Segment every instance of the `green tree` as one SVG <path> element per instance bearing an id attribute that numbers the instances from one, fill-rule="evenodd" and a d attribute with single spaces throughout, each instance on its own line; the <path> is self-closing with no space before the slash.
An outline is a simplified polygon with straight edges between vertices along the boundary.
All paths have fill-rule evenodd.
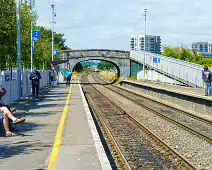
<path id="1" fill-rule="evenodd" d="M 23 67 L 28 68 L 30 68 L 31 64 L 31 29 L 32 23 L 35 23 L 36 21 L 36 17 L 35 15 L 31 15 L 31 7 L 29 6 L 22 5 L 21 16 L 21 23 L 22 41 L 22 61 Z"/>
<path id="2" fill-rule="evenodd" d="M 192 51 L 188 50 L 190 49 L 181 48 L 183 49 L 179 48 L 172 48 L 166 47 L 163 55 L 167 57 L 175 58 L 177 59 L 186 61 L 191 62 L 197 64 L 204 65 L 208 65 L 210 68 L 212 64 L 211 59 L 205 59 L 203 55 L 198 54 L 196 50 Z"/>
<path id="3" fill-rule="evenodd" d="M 98 66 L 99 69 L 103 69 L 108 70 L 112 69 L 114 66 L 112 63 L 105 61 L 104 61 L 100 62 L 100 64 Z"/>
<path id="4" fill-rule="evenodd" d="M 0 3 L 0 62 L 0 69 L 4 69 L 9 66 L 10 67 L 14 66 L 16 63 L 16 55 L 17 51 L 16 42 L 17 33 L 16 20 L 16 5 L 15 0 L 1 0 Z"/>
<path id="5" fill-rule="evenodd" d="M 166 47 L 164 52 L 163 55 L 169 57 L 173 58 L 175 55 L 174 50 L 170 48 L 168 48 Z"/>
<path id="6" fill-rule="evenodd" d="M 80 72 L 83 70 L 83 67 L 81 63 L 77 63 L 74 68 L 73 70 L 79 73 Z"/>
<path id="7" fill-rule="evenodd" d="M 38 26 L 34 29 L 37 29 L 41 31 L 41 39 L 40 41 L 35 43 L 35 47 L 34 62 L 36 68 L 43 68 L 43 64 L 45 67 L 45 69 L 49 69 L 49 66 L 52 60 L 52 31 L 49 29 L 45 29 L 45 28 L 41 26 Z M 54 35 L 54 49 L 61 50 L 67 49 L 68 48 L 65 44 L 65 39 L 63 38 L 64 34 L 56 33 Z M 54 59 L 56 60 L 59 59 L 55 57 Z"/>
<path id="8" fill-rule="evenodd" d="M 11 68 L 16 66 L 17 58 L 17 33 L 16 4 L 16 0 L 1 0 L 0 3 L 0 69 L 3 70 L 9 67 Z M 36 23 L 37 16 L 31 14 L 31 7 L 21 4 L 21 22 L 22 44 L 22 64 L 24 68 L 29 69 L 31 64 L 31 23 Z M 41 42 L 36 42 L 35 47 L 34 61 L 35 67 L 39 68 L 40 70 L 44 65 L 47 70 L 51 62 L 51 55 L 52 51 L 51 48 L 52 34 L 51 30 L 45 28 L 41 26 L 36 26 L 33 28 L 41 30 Z M 54 44 L 54 48 L 60 50 L 64 50 L 69 49 L 65 44 L 65 39 L 63 38 L 64 34 L 59 33 L 55 33 Z"/>

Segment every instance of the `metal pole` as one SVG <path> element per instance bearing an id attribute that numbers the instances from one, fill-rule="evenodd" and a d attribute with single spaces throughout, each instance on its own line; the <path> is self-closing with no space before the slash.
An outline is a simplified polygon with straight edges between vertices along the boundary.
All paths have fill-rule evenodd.
<path id="1" fill-rule="evenodd" d="M 33 44 L 34 46 L 33 37 L 33 24 L 31 21 L 31 73 L 33 69 Z"/>
<path id="2" fill-rule="evenodd" d="M 147 10 L 148 9 L 144 9 L 145 14 L 144 12 L 145 22 L 145 29 L 144 33 L 145 31 L 144 36 L 144 55 L 143 68 L 143 77 L 145 80 L 145 59 L 146 45 L 146 18 L 147 14 L 146 16 Z"/>
<path id="3" fill-rule="evenodd" d="M 21 98 L 21 73 L 22 69 L 21 62 L 21 27 L 20 12 L 20 0 L 17 0 L 17 73 L 18 89 L 18 97 Z"/>
<path id="4" fill-rule="evenodd" d="M 34 65 L 33 55 L 34 49 L 33 33 L 33 19 L 31 22 L 31 72 L 32 72 Z M 30 0 L 31 11 L 31 15 L 34 16 L 34 11 L 35 1 L 34 0 Z"/>
<path id="5" fill-rule="evenodd" d="M 52 18 L 53 16 L 52 21 L 52 63 L 54 60 L 54 22 L 55 24 L 54 20 L 55 14 L 54 9 L 55 5 L 51 5 L 52 7 L 53 12 L 52 13 Z"/>

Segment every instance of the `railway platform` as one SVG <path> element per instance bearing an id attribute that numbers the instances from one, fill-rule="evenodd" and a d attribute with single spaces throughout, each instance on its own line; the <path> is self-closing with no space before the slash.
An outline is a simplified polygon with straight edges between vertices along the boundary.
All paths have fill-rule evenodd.
<path id="1" fill-rule="evenodd" d="M 188 96 L 197 98 L 202 99 L 204 99 L 212 101 L 212 97 L 210 96 L 205 96 L 205 90 L 202 88 L 195 88 L 184 86 L 171 84 L 163 83 L 157 83 L 149 81 L 139 81 L 125 80 L 121 81 L 124 82 L 128 82 L 136 85 L 140 85 L 144 87 L 149 87 L 153 89 L 155 89 L 167 91 L 171 93 L 182 94 Z"/>
<path id="2" fill-rule="evenodd" d="M 70 101 L 70 106 L 64 131 L 63 140 L 58 156 L 57 166 L 56 170 L 65 170 L 69 167 L 74 170 L 85 170 L 89 169 L 96 170 L 111 170 L 110 164 L 106 155 L 96 128 L 94 123 L 85 98 L 80 85 L 78 84 L 72 84 L 72 93 Z"/>
<path id="3" fill-rule="evenodd" d="M 148 81 L 140 81 L 124 80 L 120 82 L 121 86 L 132 90 L 148 96 L 155 99 L 155 100 L 159 100 L 163 103 L 182 109 L 194 114 L 199 114 L 199 116 L 212 120 L 212 96 L 205 96 L 205 92 L 204 89 L 198 88 L 194 88 L 176 85 L 159 83 L 155 83 Z"/>
<path id="4" fill-rule="evenodd" d="M 102 169 L 107 170 L 111 169 L 111 167 L 107 157 L 95 126 L 90 112 L 80 86 L 77 82 L 69 87 L 65 87 L 65 85 L 59 85 L 55 87 L 45 87 L 41 92 L 39 100 L 28 99 L 28 100 L 18 102 L 12 106 L 12 111 L 18 117 L 22 117 L 26 118 L 26 123 L 18 126 L 16 133 L 18 136 L 9 138 L 4 136 L 4 131 L 0 129 L 0 170 L 12 170 L 16 169 L 25 170 L 41 170 L 48 169 L 52 170 L 54 169 L 61 170 L 72 169 L 81 170 L 94 169 L 98 170 Z"/>

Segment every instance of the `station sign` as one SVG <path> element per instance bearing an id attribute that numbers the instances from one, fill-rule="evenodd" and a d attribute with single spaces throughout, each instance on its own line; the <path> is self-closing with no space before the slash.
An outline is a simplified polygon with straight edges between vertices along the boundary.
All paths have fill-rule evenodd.
<path id="1" fill-rule="evenodd" d="M 41 34 L 40 30 L 33 30 L 33 41 L 40 41 L 41 35 Z"/>
<path id="2" fill-rule="evenodd" d="M 54 56 L 58 56 L 58 50 L 54 50 Z"/>

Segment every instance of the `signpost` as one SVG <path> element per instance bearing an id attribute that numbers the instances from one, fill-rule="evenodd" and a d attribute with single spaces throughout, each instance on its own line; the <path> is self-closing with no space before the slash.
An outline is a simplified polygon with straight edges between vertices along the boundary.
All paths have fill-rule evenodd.
<path id="1" fill-rule="evenodd" d="M 58 50 L 54 50 L 54 56 L 58 56 Z"/>
<path id="2" fill-rule="evenodd" d="M 33 41 L 40 41 L 40 39 L 41 35 L 40 30 L 33 30 Z"/>
<path id="3" fill-rule="evenodd" d="M 33 58 L 34 50 L 35 42 L 40 41 L 41 37 L 41 33 L 40 30 L 34 30 L 31 32 L 32 36 L 32 40 L 31 44 L 32 42 L 31 47 L 31 72 L 33 69 L 33 64 L 34 66 L 33 62 Z"/>

